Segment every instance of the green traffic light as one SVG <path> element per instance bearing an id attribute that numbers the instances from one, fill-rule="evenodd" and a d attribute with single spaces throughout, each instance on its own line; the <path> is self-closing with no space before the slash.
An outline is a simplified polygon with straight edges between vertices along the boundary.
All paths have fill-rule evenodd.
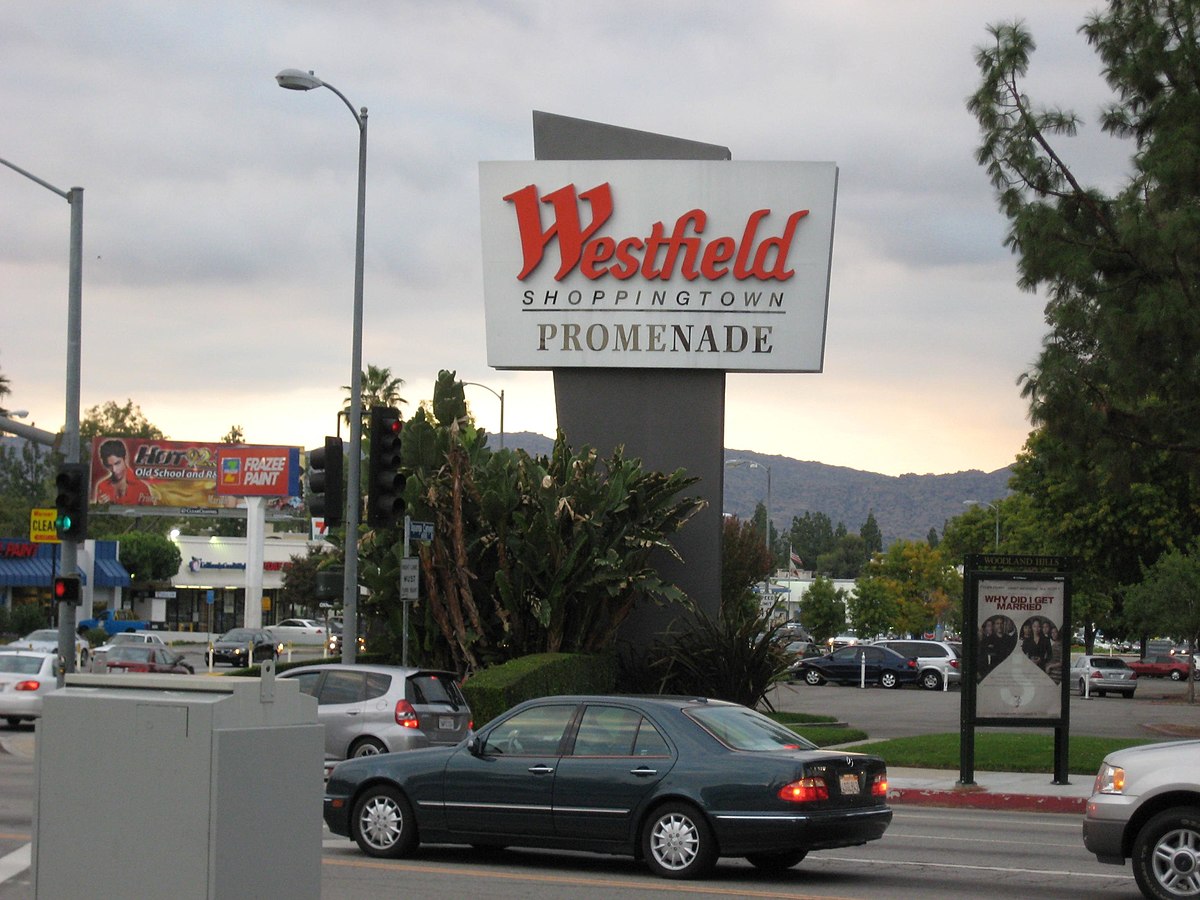
<path id="1" fill-rule="evenodd" d="M 55 521 L 55 525 L 57 529 L 64 531 L 70 530 L 72 523 L 70 516 L 63 515 L 65 516 L 58 517 Z"/>

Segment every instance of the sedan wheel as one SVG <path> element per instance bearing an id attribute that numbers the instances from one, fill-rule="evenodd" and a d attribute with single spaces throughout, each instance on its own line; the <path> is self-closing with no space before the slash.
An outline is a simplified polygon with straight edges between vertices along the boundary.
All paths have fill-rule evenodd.
<path id="1" fill-rule="evenodd" d="M 349 755 L 350 758 L 356 758 L 377 755 L 387 752 L 385 745 L 377 739 L 370 737 L 366 737 L 361 739 L 354 744 Z"/>
<path id="2" fill-rule="evenodd" d="M 701 877 L 713 868 L 717 857 L 715 841 L 706 822 L 696 809 L 686 804 L 670 803 L 654 811 L 643 826 L 642 837 L 643 855 L 652 872 L 663 877 L 678 879 L 687 879 Z"/>
<path id="3" fill-rule="evenodd" d="M 417 845 L 416 825 L 410 805 L 398 788 L 388 785 L 377 785 L 365 792 L 355 805 L 350 824 L 352 836 L 362 851 L 369 856 L 387 858 L 400 858 L 410 853 Z"/>
<path id="4" fill-rule="evenodd" d="M 1173 681 L 1178 681 L 1182 680 L 1182 673 L 1178 670 L 1172 670 L 1170 674 L 1170 679 Z"/>
<path id="5" fill-rule="evenodd" d="M 897 688 L 899 685 L 899 679 L 895 672 L 883 672 L 880 677 L 880 684 L 885 688 Z"/>
<path id="6" fill-rule="evenodd" d="M 804 677 L 805 682 L 812 686 L 817 686 L 823 684 L 825 679 L 821 675 L 816 669 L 810 668 L 805 670 Z"/>
<path id="7" fill-rule="evenodd" d="M 807 854 L 807 850 L 799 850 L 777 853 L 765 853 L 751 854 L 746 856 L 747 861 L 760 870 L 771 872 L 779 872 L 791 868 L 803 860 Z"/>
<path id="8" fill-rule="evenodd" d="M 1166 810 L 1154 817 L 1139 831 L 1133 847 L 1132 864 L 1136 881 L 1144 896 L 1164 900 L 1197 896 L 1200 892 L 1200 812 L 1193 808 L 1177 807 Z"/>

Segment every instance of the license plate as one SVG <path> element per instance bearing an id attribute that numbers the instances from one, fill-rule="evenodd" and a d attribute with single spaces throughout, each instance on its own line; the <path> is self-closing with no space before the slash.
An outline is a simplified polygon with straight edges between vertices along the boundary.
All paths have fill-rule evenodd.
<path id="1" fill-rule="evenodd" d="M 453 731 L 455 728 L 455 721 L 453 717 L 447 716 L 440 716 L 438 720 L 438 726 L 439 730 L 448 731 Z"/>
<path id="2" fill-rule="evenodd" d="M 840 790 L 843 795 L 856 795 L 860 794 L 860 786 L 857 774 L 845 773 L 840 775 Z"/>

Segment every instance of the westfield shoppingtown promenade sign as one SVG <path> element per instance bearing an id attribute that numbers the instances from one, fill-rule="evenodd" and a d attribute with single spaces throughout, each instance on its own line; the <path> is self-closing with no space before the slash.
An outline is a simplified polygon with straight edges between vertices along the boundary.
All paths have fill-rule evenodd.
<path id="1" fill-rule="evenodd" d="M 504 369 L 616 368 L 714 369 L 730 372 L 818 372 L 822 370 L 838 169 L 833 163 L 708 161 L 702 160 L 543 160 L 532 162 L 486 162 L 480 164 L 482 240 L 489 366 Z"/>

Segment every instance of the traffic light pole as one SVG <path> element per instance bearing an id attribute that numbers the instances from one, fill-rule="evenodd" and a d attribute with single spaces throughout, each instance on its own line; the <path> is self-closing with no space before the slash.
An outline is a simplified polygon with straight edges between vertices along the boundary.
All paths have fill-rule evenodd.
<path id="1" fill-rule="evenodd" d="M 82 236 L 83 188 L 77 186 L 64 191 L 6 160 L 0 158 L 0 163 L 64 198 L 70 206 L 69 285 L 68 300 L 65 416 L 62 447 L 65 461 L 78 463 L 80 447 L 80 401 L 82 278 Z M 66 672 L 74 670 L 74 636 L 76 617 L 75 604 L 59 602 L 58 651 L 65 664 L 58 678 L 61 687 Z M 73 541 L 65 541 L 62 547 L 62 571 L 74 574 L 78 567 L 78 544 Z"/>

